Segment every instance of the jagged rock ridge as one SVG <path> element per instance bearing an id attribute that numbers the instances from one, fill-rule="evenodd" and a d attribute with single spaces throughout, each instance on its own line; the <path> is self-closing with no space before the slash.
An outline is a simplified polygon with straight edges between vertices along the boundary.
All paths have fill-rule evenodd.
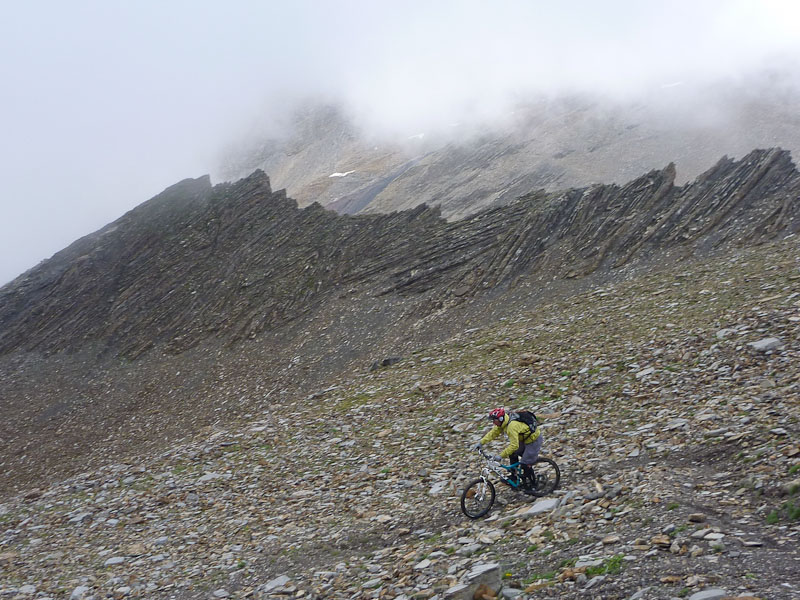
<path id="1" fill-rule="evenodd" d="M 3 288 L 0 297 L 0 353 L 19 351 L 48 353 L 85 348 L 133 357 L 157 345 L 178 353 L 209 338 L 233 343 L 279 327 L 322 306 L 382 295 L 405 299 L 406 309 L 417 316 L 527 280 L 585 276 L 599 269 L 613 269 L 656 251 L 680 247 L 695 253 L 728 243 L 756 243 L 800 228 L 800 177 L 787 152 L 775 149 L 754 151 L 739 162 L 725 158 L 690 185 L 676 187 L 674 165 L 647 174 L 623 186 L 599 185 L 557 194 L 534 192 L 507 206 L 488 210 L 461 221 L 446 223 L 437 210 L 422 206 L 407 212 L 354 217 L 340 216 L 315 204 L 302 210 L 282 192 L 272 192 L 267 176 L 260 171 L 236 183 L 211 187 L 207 178 L 179 183 L 100 231 L 81 240 Z"/>

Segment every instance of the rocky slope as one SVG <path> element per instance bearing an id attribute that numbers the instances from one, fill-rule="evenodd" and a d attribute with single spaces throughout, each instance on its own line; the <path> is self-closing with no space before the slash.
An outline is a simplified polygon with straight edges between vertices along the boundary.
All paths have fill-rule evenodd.
<path id="1" fill-rule="evenodd" d="M 0 506 L 0 596 L 15 598 L 394 598 L 411 599 L 472 598 L 479 581 L 486 593 L 506 598 L 701 599 L 729 597 L 789 600 L 800 596 L 800 513 L 800 252 L 794 235 L 780 241 L 657 266 L 506 318 L 410 353 L 386 367 L 339 376 L 308 396 L 288 391 L 241 420 L 215 426 L 157 453 L 135 449 L 126 460 L 6 497 Z M 480 469 L 467 447 L 486 430 L 485 409 L 500 404 L 533 408 L 543 417 L 547 451 L 562 467 L 562 486 L 544 505 L 499 489 L 500 503 L 485 520 L 467 521 L 458 508 L 459 488 Z"/>
<path id="2" fill-rule="evenodd" d="M 301 210 L 281 192 L 273 193 L 266 176 L 259 172 L 237 183 L 212 187 L 207 179 L 183 181 L 97 233 L 79 241 L 0 290 L 0 372 L 6 417 L 0 425 L 3 488 L 30 483 L 139 447 L 155 447 L 201 427 L 272 404 L 279 396 L 312 390 L 334 376 L 534 306 L 548 299 L 630 274 L 649 265 L 791 235 L 800 225 L 800 176 L 785 150 L 755 151 L 741 161 L 723 160 L 691 185 L 675 186 L 673 167 L 649 173 L 623 186 L 597 186 L 555 194 L 536 193 L 509 204 L 450 224 L 424 205 L 412 211 L 353 218 L 323 210 L 317 205 Z"/>
<path id="3" fill-rule="evenodd" d="M 442 131 L 409 131 L 404 135 L 370 134 L 340 107 L 310 104 L 297 112 L 281 136 L 258 139 L 229 154 L 220 177 L 235 180 L 259 168 L 270 174 L 275 185 L 283 188 L 303 206 L 316 202 L 342 213 L 383 212 L 413 208 L 421 203 L 440 207 L 443 215 L 450 220 L 470 215 L 489 206 L 504 204 L 535 189 L 554 191 L 602 182 L 623 184 L 645 172 L 675 162 L 679 183 L 690 181 L 712 166 L 722 154 L 741 158 L 753 148 L 781 146 L 796 154 L 800 151 L 800 93 L 791 77 L 777 71 L 760 77 L 714 85 L 665 87 L 635 102 L 611 102 L 588 96 L 544 98 L 520 103 L 499 122 L 460 121 Z"/>
<path id="4" fill-rule="evenodd" d="M 677 186 L 672 165 L 621 185 L 600 185 L 550 194 L 541 191 L 452 223 L 427 206 L 384 215 L 340 216 L 315 205 L 304 209 L 272 187 L 263 171 L 230 185 L 212 186 L 207 178 L 183 181 L 0 289 L 0 596 L 21 598 L 174 597 L 454 598 L 471 596 L 479 580 L 506 597 L 711 598 L 729 595 L 784 599 L 797 597 L 798 413 L 800 175 L 785 150 L 754 151 L 740 161 L 724 159 L 689 185 Z M 549 450 L 563 467 L 563 486 L 546 505 L 533 505 L 501 489 L 501 504 L 484 522 L 465 522 L 456 505 L 459 489 L 480 467 L 465 449 L 485 428 L 485 409 L 500 404 L 529 406 L 544 415 Z"/>

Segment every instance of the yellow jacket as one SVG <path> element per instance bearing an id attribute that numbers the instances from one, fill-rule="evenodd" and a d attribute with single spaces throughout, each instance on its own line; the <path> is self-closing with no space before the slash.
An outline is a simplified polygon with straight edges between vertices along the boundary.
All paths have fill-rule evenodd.
<path id="1" fill-rule="evenodd" d="M 509 440 L 509 444 L 499 455 L 505 459 L 519 449 L 522 443 L 527 444 L 537 440 L 541 433 L 540 428 L 537 427 L 535 431 L 531 434 L 529 427 L 524 423 L 520 421 L 511 421 L 509 413 L 504 416 L 503 424 L 499 427 L 495 426 L 480 440 L 481 444 L 487 444 L 495 439 L 503 433 L 507 435 Z"/>

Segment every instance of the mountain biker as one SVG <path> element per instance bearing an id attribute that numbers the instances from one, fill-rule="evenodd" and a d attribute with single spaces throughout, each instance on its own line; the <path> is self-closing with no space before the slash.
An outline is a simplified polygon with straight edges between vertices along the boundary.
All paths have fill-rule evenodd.
<path id="1" fill-rule="evenodd" d="M 501 453 L 491 457 L 498 462 L 502 462 L 502 459 L 508 457 L 511 465 L 518 461 L 522 463 L 523 482 L 533 482 L 533 471 L 532 466 L 537 459 L 542 445 L 543 439 L 540 428 L 536 427 L 533 432 L 527 424 L 520 421 L 511 419 L 511 415 L 502 408 L 495 408 L 488 415 L 488 419 L 495 425 L 480 441 L 475 447 L 477 449 L 495 439 L 503 433 L 507 435 L 509 443 Z"/>

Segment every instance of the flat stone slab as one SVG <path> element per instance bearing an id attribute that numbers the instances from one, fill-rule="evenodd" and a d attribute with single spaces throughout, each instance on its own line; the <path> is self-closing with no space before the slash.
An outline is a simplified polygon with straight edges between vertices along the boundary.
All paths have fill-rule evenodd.
<path id="1" fill-rule="evenodd" d="M 463 584 L 458 584 L 447 589 L 444 593 L 444 598 L 452 598 L 457 595 L 464 592 L 470 588 L 470 586 Z"/>
<path id="2" fill-rule="evenodd" d="M 471 581 L 483 576 L 488 573 L 499 570 L 499 563 L 485 563 L 483 564 L 479 564 L 474 566 L 471 571 L 468 572 L 465 577 Z"/>
<path id="3" fill-rule="evenodd" d="M 263 593 L 267 593 L 271 591 L 284 586 L 290 581 L 290 577 L 283 575 L 285 576 L 280 576 L 264 584 L 260 591 Z"/>
<path id="4" fill-rule="evenodd" d="M 520 515 L 520 516 L 525 517 L 531 516 L 543 513 L 550 512 L 558 507 L 560 502 L 559 498 L 549 498 L 537 501 L 534 505 Z"/>
<path id="5" fill-rule="evenodd" d="M 773 337 L 769 337 L 755 342 L 751 342 L 747 344 L 749 346 L 758 351 L 766 352 L 772 350 L 781 348 L 783 345 L 780 339 Z"/>
<path id="6" fill-rule="evenodd" d="M 726 591 L 722 589 L 716 588 L 712 588 L 714 589 L 709 589 L 698 592 L 690 596 L 688 600 L 718 600 L 728 595 Z"/>

